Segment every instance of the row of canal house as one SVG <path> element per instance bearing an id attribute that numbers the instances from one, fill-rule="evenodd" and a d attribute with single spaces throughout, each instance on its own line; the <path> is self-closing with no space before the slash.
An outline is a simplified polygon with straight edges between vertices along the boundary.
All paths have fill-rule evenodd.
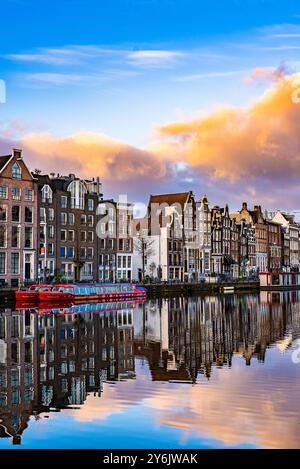
<path id="1" fill-rule="evenodd" d="M 0 156 L 0 286 L 17 287 L 26 282 L 44 282 L 53 280 L 80 281 L 122 281 L 139 280 L 145 275 L 165 281 L 172 280 L 190 281 L 199 279 L 204 275 L 248 276 L 265 270 L 299 270 L 299 226 L 291 215 L 281 212 L 263 214 L 260 204 L 251 209 L 244 202 L 240 211 L 230 212 L 228 205 L 210 207 L 207 196 L 198 201 L 192 191 L 168 194 L 150 195 L 146 218 L 133 220 L 133 205 L 125 201 L 104 200 L 100 178 L 82 179 L 75 175 L 43 174 L 39 171 L 31 172 L 23 158 L 21 150 L 14 149 L 11 154 Z M 152 244 L 152 249 L 140 252 L 141 241 Z"/>
<path id="2" fill-rule="evenodd" d="M 55 278 L 69 281 L 109 281 L 132 280 L 132 258 L 133 244 L 130 232 L 133 214 L 132 204 L 103 200 L 102 188 L 99 178 L 81 179 L 72 174 L 66 176 L 54 173 L 42 175 L 40 171 L 31 172 L 23 158 L 21 150 L 13 149 L 11 154 L 0 156 L 0 286 L 18 287 L 23 283 L 36 281 L 45 282 Z M 107 210 L 113 210 L 112 222 L 108 223 L 106 219 Z"/>
<path id="3" fill-rule="evenodd" d="M 174 194 L 151 195 L 149 201 L 147 215 L 145 219 L 136 220 L 136 239 L 143 237 L 146 243 L 155 246 L 154 252 L 148 255 L 143 269 L 140 254 L 134 251 L 134 278 L 140 278 L 143 270 L 144 274 L 164 280 L 179 280 L 183 281 L 196 280 L 206 275 L 226 275 L 234 277 L 242 276 L 247 277 L 264 271 L 287 270 L 298 270 L 300 257 L 299 250 L 299 241 L 300 225 L 296 223 L 293 217 L 280 212 L 273 214 L 263 213 L 261 205 L 255 205 L 253 209 L 249 209 L 247 203 L 243 203 L 240 211 L 230 212 L 228 205 L 210 207 L 206 194 L 198 203 L 192 191 Z"/>

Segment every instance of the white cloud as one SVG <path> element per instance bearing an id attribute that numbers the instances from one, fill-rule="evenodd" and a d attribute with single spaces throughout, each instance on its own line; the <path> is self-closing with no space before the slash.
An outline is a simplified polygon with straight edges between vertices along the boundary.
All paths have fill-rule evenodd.
<path id="1" fill-rule="evenodd" d="M 209 72 L 207 72 L 196 74 L 187 75 L 175 78 L 175 81 L 182 82 L 196 81 L 199 80 L 209 78 L 215 78 L 230 77 L 238 75 L 242 75 L 248 73 L 248 71 L 244 70 L 235 70 L 231 71 Z"/>
<path id="2" fill-rule="evenodd" d="M 171 63 L 175 62 L 179 59 L 184 57 L 185 55 L 183 52 L 170 50 L 141 50 L 139 51 L 129 52 L 127 55 L 127 59 L 131 64 L 139 66 L 157 66 L 168 65 Z"/>

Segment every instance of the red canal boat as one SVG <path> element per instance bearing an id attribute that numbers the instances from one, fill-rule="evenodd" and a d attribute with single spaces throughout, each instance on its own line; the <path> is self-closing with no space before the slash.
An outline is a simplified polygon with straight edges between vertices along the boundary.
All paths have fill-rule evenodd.
<path id="1" fill-rule="evenodd" d="M 32 302 L 40 300 L 39 299 L 39 295 L 38 291 L 43 288 L 50 289 L 52 285 L 34 284 L 36 285 L 32 285 L 26 290 L 22 290 L 16 291 L 15 295 L 16 301 L 23 301 L 27 302 L 28 301 Z"/>
<path id="2" fill-rule="evenodd" d="M 146 297 L 146 289 L 133 284 L 129 284 L 68 284 L 46 285 L 33 285 L 26 291 L 20 291 L 16 292 L 16 301 L 31 302 L 37 301 L 44 302 L 58 302 L 62 301 L 67 302 L 95 301 L 120 300 L 132 298 L 136 298 L 137 299 Z"/>

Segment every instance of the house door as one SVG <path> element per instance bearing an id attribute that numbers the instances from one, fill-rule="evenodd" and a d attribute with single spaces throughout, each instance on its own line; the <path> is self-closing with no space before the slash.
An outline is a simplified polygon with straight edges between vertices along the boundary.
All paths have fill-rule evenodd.
<path id="1" fill-rule="evenodd" d="M 24 279 L 27 280 L 33 279 L 32 278 L 32 255 L 30 254 L 25 254 L 24 274 Z"/>

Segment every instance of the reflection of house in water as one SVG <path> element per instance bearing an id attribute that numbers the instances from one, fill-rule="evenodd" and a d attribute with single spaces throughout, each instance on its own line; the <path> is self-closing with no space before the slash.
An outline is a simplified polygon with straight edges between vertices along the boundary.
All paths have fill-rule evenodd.
<path id="1" fill-rule="evenodd" d="M 134 370 L 134 364 L 132 352 L 133 348 L 132 304 L 124 302 L 121 309 L 102 311 L 99 315 L 91 311 L 85 311 L 84 306 L 76 308 L 76 313 L 57 316 L 39 316 L 39 323 L 40 389 L 39 403 L 46 407 L 62 408 L 68 405 L 80 405 L 86 400 L 87 392 L 96 392 L 100 395 L 104 380 L 114 380 L 132 374 Z"/>
<path id="2" fill-rule="evenodd" d="M 21 434 L 27 425 L 30 415 L 57 409 L 83 404 L 89 391 L 101 394 L 104 381 L 125 378 L 134 376 L 133 342 L 133 302 L 77 306 L 64 314 L 52 314 L 38 315 L 34 312 L 22 310 L 15 312 L 11 310 L 0 310 L 0 437 L 12 437 L 15 444 L 21 442 Z"/>
<path id="3" fill-rule="evenodd" d="M 146 357 L 149 362 L 153 380 L 176 380 L 190 382 L 194 382 L 199 373 L 209 378 L 211 374 L 213 366 L 231 366 L 233 356 L 243 356 L 246 365 L 250 365 L 252 357 L 262 362 L 265 358 L 266 348 L 285 337 L 292 327 L 296 328 L 294 334 L 300 331 L 300 309 L 299 302 L 294 303 L 290 300 L 300 301 L 300 298 L 283 297 L 281 302 L 268 304 L 260 303 L 258 295 L 246 295 L 239 297 L 232 295 L 222 295 L 224 296 L 188 298 L 179 297 L 168 299 L 150 300 L 136 311 L 134 319 L 135 339 L 135 350 L 137 355 Z"/>
<path id="4" fill-rule="evenodd" d="M 28 419 L 32 413 L 34 404 L 36 403 L 37 373 L 37 343 L 36 339 L 37 323 L 37 317 L 29 312 L 23 310 L 15 312 L 10 309 L 0 309 L 0 437 L 11 437 L 13 445 L 21 443 L 21 435 L 23 431 L 27 426 Z"/>

